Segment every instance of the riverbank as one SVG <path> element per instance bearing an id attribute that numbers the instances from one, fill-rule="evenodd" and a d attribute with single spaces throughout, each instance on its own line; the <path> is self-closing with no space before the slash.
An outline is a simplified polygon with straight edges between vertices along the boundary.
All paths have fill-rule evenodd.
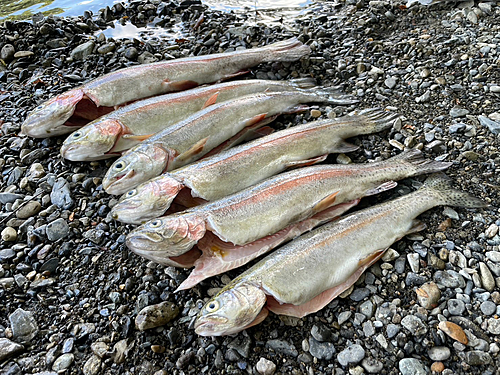
<path id="1" fill-rule="evenodd" d="M 0 374 L 156 374 L 363 374 L 427 374 L 431 368 L 445 374 L 497 374 L 500 346 L 500 242 L 499 229 L 500 143 L 500 9 L 495 2 L 404 7 L 384 1 L 314 4 L 294 21 L 256 22 L 255 15 L 214 12 L 196 1 L 162 2 L 133 1 L 94 15 L 86 14 L 77 19 L 35 18 L 32 23 L 7 21 L 0 28 L 0 94 L 2 193 L 1 228 L 10 227 L 0 245 Z M 408 147 L 420 147 L 428 158 L 454 162 L 447 173 L 457 185 L 492 204 L 484 210 L 436 208 L 421 216 L 428 229 L 397 242 L 387 254 L 364 274 L 353 289 L 321 311 L 299 320 L 271 315 L 263 323 L 234 337 L 200 338 L 193 331 L 193 319 L 206 300 L 240 271 L 210 279 L 189 291 L 173 293 L 189 271 L 159 266 L 130 253 L 122 242 L 132 227 L 113 221 L 108 212 L 118 199 L 103 192 L 101 180 L 112 161 L 85 163 L 67 162 L 58 153 L 64 137 L 40 140 L 17 136 L 25 115 L 42 101 L 105 73 L 134 64 L 248 48 L 284 39 L 295 36 L 312 47 L 311 57 L 289 64 L 265 64 L 251 70 L 248 77 L 275 79 L 312 77 L 325 86 L 342 85 L 345 92 L 356 96 L 361 103 L 348 107 L 317 107 L 320 118 L 340 116 L 359 108 L 384 107 L 403 115 L 401 124 L 388 131 L 351 140 L 362 148 L 356 152 L 327 159 L 331 161 L 362 163 L 386 158 Z M 117 21 L 142 27 L 153 25 L 173 34 L 164 37 L 146 32 L 130 39 L 108 38 L 101 32 Z M 163 303 L 167 324 L 142 332 L 134 321 L 144 307 Z M 395 190 L 363 200 L 362 207 L 412 191 L 422 179 L 403 180 Z M 314 120 L 318 112 L 308 112 L 278 118 L 277 128 Z M 444 320 L 458 324 L 449 337 L 437 325 Z M 457 340 L 461 332 L 467 336 L 467 345 Z"/>

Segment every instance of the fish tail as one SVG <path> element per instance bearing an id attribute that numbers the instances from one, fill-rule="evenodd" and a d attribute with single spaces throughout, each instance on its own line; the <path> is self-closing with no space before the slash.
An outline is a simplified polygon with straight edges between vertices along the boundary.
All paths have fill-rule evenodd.
<path id="1" fill-rule="evenodd" d="M 405 175 L 400 178 L 416 176 L 423 174 L 435 173 L 449 168 L 452 164 L 452 162 L 442 162 L 426 159 L 421 151 L 417 149 L 411 149 L 387 160 L 386 162 L 402 170 Z"/>
<path id="2" fill-rule="evenodd" d="M 308 91 L 324 97 L 322 101 L 329 104 L 338 105 L 350 105 L 355 104 L 360 101 L 352 95 L 346 94 L 337 86 L 331 87 L 316 89 L 309 89 Z"/>
<path id="3" fill-rule="evenodd" d="M 262 57 L 262 62 L 287 61 L 295 61 L 306 55 L 308 55 L 311 51 L 309 46 L 305 45 L 296 38 L 292 38 L 286 40 L 268 45 L 260 48 L 260 52 L 264 53 Z"/>
<path id="4" fill-rule="evenodd" d="M 359 123 L 357 134 L 366 134 L 378 132 L 393 127 L 396 122 L 400 120 L 400 115 L 396 113 L 387 111 L 380 108 L 370 108 L 354 113 L 362 119 Z"/>
<path id="5" fill-rule="evenodd" d="M 305 77 L 307 78 L 302 78 L 292 79 L 288 81 L 288 84 L 293 87 L 295 87 L 301 89 L 309 89 L 316 88 L 317 86 L 316 81 L 314 78 L 310 77 Z"/>
<path id="6" fill-rule="evenodd" d="M 486 202 L 464 191 L 458 190 L 453 187 L 453 181 L 443 173 L 437 173 L 428 177 L 421 189 L 429 191 L 440 201 L 439 205 L 445 205 L 469 208 L 485 208 L 489 206 Z"/>

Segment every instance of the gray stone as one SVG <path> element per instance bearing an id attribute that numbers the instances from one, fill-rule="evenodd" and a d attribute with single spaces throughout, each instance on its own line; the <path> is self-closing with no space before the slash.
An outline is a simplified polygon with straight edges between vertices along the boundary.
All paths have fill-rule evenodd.
<path id="1" fill-rule="evenodd" d="M 100 372 L 101 364 L 102 360 L 96 355 L 92 355 L 85 363 L 83 367 L 83 374 L 86 375 L 96 375 Z"/>
<path id="2" fill-rule="evenodd" d="M 488 326 L 487 327 L 488 332 L 489 332 L 496 335 L 500 335 L 500 319 L 489 318 L 487 321 Z"/>
<path id="3" fill-rule="evenodd" d="M 266 347 L 271 349 L 278 353 L 286 355 L 293 357 L 297 357 L 298 356 L 298 352 L 293 344 L 291 344 L 288 342 L 284 340 L 272 339 L 274 340 L 268 340 L 265 345 Z"/>
<path id="4" fill-rule="evenodd" d="M 369 299 L 361 304 L 359 308 L 359 312 L 363 314 L 369 319 L 373 316 L 374 310 L 374 306 L 373 304 Z"/>
<path id="5" fill-rule="evenodd" d="M 478 117 L 480 124 L 486 127 L 495 135 L 500 134 L 500 122 L 497 122 L 492 120 L 487 117 L 479 115 Z"/>
<path id="6" fill-rule="evenodd" d="M 383 368 L 383 363 L 373 358 L 364 358 L 362 362 L 361 361 L 361 366 L 369 373 L 379 373 Z"/>
<path id="7" fill-rule="evenodd" d="M 53 365 L 52 366 L 52 370 L 56 371 L 58 372 L 66 369 L 70 367 L 74 360 L 74 355 L 69 353 L 62 355 L 55 360 Z"/>
<path id="8" fill-rule="evenodd" d="M 487 365 L 491 363 L 491 356 L 487 353 L 482 351 L 476 350 L 472 350 L 474 351 L 466 352 L 465 355 L 465 362 L 472 366 L 480 366 Z"/>
<path id="9" fill-rule="evenodd" d="M 261 357 L 256 365 L 256 369 L 259 374 L 264 375 L 272 375 L 275 373 L 276 369 L 276 365 L 271 361 L 265 358 Z"/>
<path id="10" fill-rule="evenodd" d="M 148 306 L 142 309 L 137 316 L 135 320 L 135 325 L 138 330 L 143 331 L 149 329 L 158 327 L 164 325 L 173 319 L 179 314 L 179 310 L 178 306 L 171 302 L 167 301 L 154 305 Z"/>
<path id="11" fill-rule="evenodd" d="M 146 51 L 139 55 L 137 61 L 141 64 L 147 64 L 152 63 L 158 61 L 157 57 L 152 54 L 152 53 Z"/>
<path id="12" fill-rule="evenodd" d="M 469 110 L 463 108 L 459 108 L 455 107 L 450 110 L 450 116 L 454 118 L 463 117 L 469 114 Z"/>
<path id="13" fill-rule="evenodd" d="M 430 348 L 428 352 L 429 358 L 433 360 L 434 361 L 444 361 L 448 359 L 450 357 L 451 353 L 450 349 L 448 347 L 440 346 L 436 346 L 431 348 Z"/>
<path id="14" fill-rule="evenodd" d="M 317 341 L 314 337 L 309 337 L 309 346 L 310 346 L 309 350 L 310 354 L 319 359 L 330 360 L 333 356 L 335 352 L 334 345 L 330 342 L 321 342 Z"/>
<path id="15" fill-rule="evenodd" d="M 26 219 L 35 215 L 39 213 L 41 209 L 41 204 L 37 201 L 30 201 L 27 203 L 18 210 L 16 214 L 16 217 L 20 219 Z"/>
<path id="16" fill-rule="evenodd" d="M 350 311 L 346 311 L 339 313 L 338 317 L 338 321 L 339 325 L 341 325 L 347 321 L 352 315 L 352 312 Z"/>
<path id="17" fill-rule="evenodd" d="M 492 275 L 491 272 L 485 263 L 481 262 L 479 264 L 480 269 L 481 281 L 483 288 L 490 292 L 492 292 L 494 289 L 496 285 L 495 280 Z"/>
<path id="18" fill-rule="evenodd" d="M 390 89 L 394 88 L 396 86 L 397 82 L 395 78 L 393 77 L 388 77 L 384 82 L 385 85 Z"/>
<path id="19" fill-rule="evenodd" d="M 330 329 L 329 329 L 325 326 L 321 324 L 319 325 L 314 325 L 312 329 L 311 330 L 311 334 L 318 342 L 330 341 L 332 337 L 332 333 Z"/>
<path id="20" fill-rule="evenodd" d="M 400 328 L 398 325 L 390 323 L 389 325 L 388 323 L 386 330 L 387 336 L 389 339 L 394 337 L 399 333 L 400 329 Z"/>
<path id="21" fill-rule="evenodd" d="M 369 320 L 365 322 L 362 325 L 363 332 L 366 337 L 370 337 L 374 335 L 375 333 L 375 329 L 372 322 Z"/>
<path id="22" fill-rule="evenodd" d="M 427 326 L 423 323 L 421 319 L 416 316 L 412 315 L 408 315 L 403 318 L 401 322 L 402 326 L 408 330 L 412 334 L 416 336 L 424 335 L 427 331 Z"/>
<path id="23" fill-rule="evenodd" d="M 4 204 L 8 203 L 12 203 L 18 199 L 23 199 L 24 197 L 24 195 L 12 193 L 1 192 L 0 195 L 0 203 Z"/>
<path id="24" fill-rule="evenodd" d="M 0 59 L 5 60 L 3 61 L 9 62 L 14 58 L 15 50 L 14 46 L 10 44 L 5 44 L 2 48 L 0 52 Z"/>
<path id="25" fill-rule="evenodd" d="M 74 203 L 74 201 L 71 196 L 71 193 L 68 181 L 64 177 L 59 177 L 53 186 L 52 191 L 50 195 L 51 203 L 62 209 L 68 209 L 72 207 Z"/>
<path id="26" fill-rule="evenodd" d="M 230 349 L 233 349 L 244 358 L 248 358 L 250 354 L 251 346 L 251 340 L 249 337 L 240 335 L 233 340 L 226 346 Z"/>
<path id="27" fill-rule="evenodd" d="M 137 59 L 138 55 L 138 50 L 134 47 L 130 47 L 126 49 L 124 53 L 125 58 L 134 61 Z"/>
<path id="28" fill-rule="evenodd" d="M 370 290 L 367 288 L 356 288 L 350 296 L 350 299 L 356 302 L 362 301 L 364 299 L 370 295 Z"/>
<path id="29" fill-rule="evenodd" d="M 451 299 L 447 301 L 447 305 L 449 313 L 452 315 L 461 315 L 465 310 L 465 304 L 462 300 L 456 299 Z"/>
<path id="30" fill-rule="evenodd" d="M 103 45 L 98 48 L 97 51 L 100 54 L 105 54 L 114 51 L 116 46 L 115 43 L 110 42 Z"/>
<path id="31" fill-rule="evenodd" d="M 455 272 L 451 271 L 450 272 L 446 271 L 437 271 L 434 275 L 434 281 L 437 283 L 449 288 L 464 287 L 465 287 L 465 281 L 462 276 Z"/>
<path id="32" fill-rule="evenodd" d="M 493 315 L 496 311 L 497 307 L 495 303 L 491 301 L 483 301 L 480 306 L 481 312 L 485 315 Z"/>
<path id="33" fill-rule="evenodd" d="M 466 124 L 462 123 L 457 123 L 449 126 L 449 130 L 448 128 L 450 134 L 453 134 L 463 130 L 466 128 Z"/>
<path id="34" fill-rule="evenodd" d="M 351 364 L 356 364 L 360 362 L 365 356 L 365 349 L 360 345 L 356 344 L 347 348 L 342 351 L 337 355 L 337 359 L 340 364 L 345 367 Z"/>
<path id="35" fill-rule="evenodd" d="M 60 239 L 64 238 L 68 236 L 70 232 L 70 229 L 65 219 L 61 218 L 58 219 L 50 223 L 46 226 L 46 232 L 47 238 L 51 241 L 56 241 Z"/>
<path id="36" fill-rule="evenodd" d="M 429 373 L 424 366 L 420 360 L 413 358 L 404 358 L 399 361 L 399 369 L 401 373 L 401 375 L 426 375 Z"/>
<path id="37" fill-rule="evenodd" d="M 9 317 L 9 319 L 11 326 L 14 340 L 23 343 L 28 343 L 37 335 L 38 331 L 38 327 L 33 315 L 30 311 L 26 311 L 18 307 Z"/>
<path id="38" fill-rule="evenodd" d="M 85 59 L 92 54 L 93 51 L 95 46 L 95 42 L 93 41 L 88 41 L 78 46 L 74 49 L 73 49 L 71 53 L 71 57 L 75 60 L 83 60 Z"/>
<path id="39" fill-rule="evenodd" d="M 16 354 L 20 352 L 24 349 L 23 345 L 18 344 L 6 338 L 0 338 L 0 362 L 4 361 L 6 359 L 11 357 Z"/>
<path id="40" fill-rule="evenodd" d="M 432 309 L 436 307 L 439 300 L 441 296 L 441 293 L 438 287 L 435 283 L 431 281 L 424 284 L 419 288 L 416 291 L 418 301 L 421 306 L 427 309 Z"/>

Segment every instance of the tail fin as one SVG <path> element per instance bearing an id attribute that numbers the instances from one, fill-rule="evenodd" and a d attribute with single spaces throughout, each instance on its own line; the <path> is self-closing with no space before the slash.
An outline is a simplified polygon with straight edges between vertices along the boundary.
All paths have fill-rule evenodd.
<path id="1" fill-rule="evenodd" d="M 315 89 L 314 92 L 319 95 L 323 95 L 327 97 L 327 101 L 326 99 L 325 102 L 335 105 L 349 105 L 359 103 L 359 100 L 353 96 L 345 93 L 336 86 L 335 87 L 331 87 Z M 309 89 L 308 91 L 313 92 L 313 89 Z"/>
<path id="2" fill-rule="evenodd" d="M 260 48 L 261 52 L 267 52 L 263 57 L 262 62 L 286 61 L 295 61 L 306 55 L 307 55 L 311 52 L 310 47 L 303 44 L 299 40 L 295 38 L 290 39 L 268 45 Z"/>
<path id="3" fill-rule="evenodd" d="M 292 79 L 288 81 L 290 86 L 302 89 L 309 89 L 316 88 L 317 86 L 316 81 L 314 78 L 310 77 L 305 77 L 307 78 L 302 78 Z"/>
<path id="4" fill-rule="evenodd" d="M 487 203 L 476 197 L 466 192 L 458 190 L 453 188 L 453 181 L 443 173 L 436 173 L 427 178 L 421 189 L 429 190 L 441 200 L 441 204 L 444 205 L 455 206 L 469 208 L 484 208 L 489 206 Z"/>
<path id="5" fill-rule="evenodd" d="M 396 122 L 400 119 L 400 115 L 392 112 L 386 111 L 380 108 L 369 108 L 371 109 L 366 109 L 359 112 L 355 112 L 354 115 L 361 117 L 361 122 L 365 127 L 365 131 L 361 132 L 358 131 L 357 134 L 365 134 L 377 132 L 393 127 Z"/>
<path id="6" fill-rule="evenodd" d="M 386 160 L 386 162 L 393 164 L 394 163 L 404 165 L 408 171 L 408 166 L 413 173 L 406 173 L 406 176 L 409 177 L 418 175 L 438 172 L 444 170 L 448 168 L 452 165 L 452 162 L 440 162 L 423 158 L 423 154 L 420 150 L 416 149 L 411 149 L 398 155 Z"/>

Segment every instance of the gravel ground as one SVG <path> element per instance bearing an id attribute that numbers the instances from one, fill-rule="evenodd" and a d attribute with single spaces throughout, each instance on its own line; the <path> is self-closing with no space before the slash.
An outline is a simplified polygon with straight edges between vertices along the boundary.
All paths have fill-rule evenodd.
<path id="1" fill-rule="evenodd" d="M 425 374 L 434 371 L 445 374 L 500 374 L 500 292 L 499 138 L 500 130 L 500 10 L 498 2 L 474 2 L 405 7 L 385 1 L 348 1 L 313 5 L 299 18 L 285 23 L 255 24 L 256 14 L 214 13 L 196 1 L 164 2 L 149 0 L 116 5 L 98 14 L 69 19 L 34 17 L 33 23 L 6 21 L 0 28 L 0 113 L 1 219 L 0 268 L 0 374 L 9 374 L 289 374 Z M 62 159 L 58 153 L 63 138 L 36 140 L 16 135 L 28 111 L 48 98 L 109 71 L 139 63 L 232 50 L 281 40 L 293 35 L 308 43 L 314 52 L 298 63 L 261 65 L 249 74 L 258 78 L 281 79 L 312 75 L 323 85 L 344 85 L 346 92 L 358 96 L 360 104 L 350 107 L 323 107 L 301 114 L 279 118 L 276 126 L 288 126 L 318 117 L 342 115 L 352 110 L 380 106 L 399 112 L 404 121 L 389 131 L 352 140 L 363 147 L 356 153 L 330 157 L 332 162 L 364 162 L 388 157 L 407 147 L 420 147 L 429 158 L 454 162 L 448 173 L 459 187 L 491 203 L 486 210 L 436 208 L 421 216 L 428 229 L 397 242 L 376 265 L 372 266 L 350 290 L 321 311 L 301 319 L 271 316 L 259 325 L 232 337 L 205 338 L 195 335 L 192 320 L 207 299 L 240 271 L 205 281 L 188 292 L 173 293 L 188 271 L 159 266 L 130 253 L 122 243 L 130 228 L 112 220 L 108 212 L 117 199 L 104 193 L 100 182 L 110 162 L 74 163 Z M 98 31 L 117 20 L 142 26 L 146 23 L 183 31 L 183 36 L 173 40 L 145 33 L 132 39 L 108 39 Z M 364 201 L 362 206 L 410 192 L 422 179 L 402 181 L 396 190 Z"/>

